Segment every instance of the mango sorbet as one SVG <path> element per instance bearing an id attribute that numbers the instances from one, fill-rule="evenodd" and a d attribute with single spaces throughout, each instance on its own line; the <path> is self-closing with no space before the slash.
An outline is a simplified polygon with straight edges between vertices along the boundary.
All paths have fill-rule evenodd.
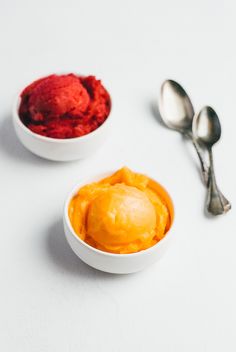
<path id="1" fill-rule="evenodd" d="M 69 206 L 69 217 L 73 228 L 76 234 L 83 240 L 90 245 L 98 249 L 108 252 L 121 254 L 122 253 L 134 253 L 148 248 L 154 245 L 164 237 L 170 226 L 171 220 L 171 211 L 163 189 L 155 182 L 144 175 L 133 172 L 125 167 L 116 172 L 112 175 L 100 181 L 83 186 L 71 200 Z"/>

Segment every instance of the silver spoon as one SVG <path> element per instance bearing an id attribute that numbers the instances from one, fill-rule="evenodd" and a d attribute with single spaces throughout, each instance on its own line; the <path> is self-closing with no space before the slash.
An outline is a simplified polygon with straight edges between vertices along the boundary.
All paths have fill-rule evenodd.
<path id="1" fill-rule="evenodd" d="M 209 154 L 210 166 L 208 191 L 207 208 L 208 212 L 214 215 L 219 215 L 225 213 L 231 209 L 231 204 L 223 195 L 220 191 L 216 183 L 213 161 L 212 148 L 215 143 L 220 139 L 221 135 L 221 127 L 219 119 L 215 111 L 210 107 L 206 105 L 199 113 L 194 116 L 193 123 L 193 133 L 195 140 L 205 147 Z"/>
<path id="2" fill-rule="evenodd" d="M 194 139 L 192 133 L 192 123 L 194 115 L 194 111 L 193 106 L 187 94 L 183 88 L 176 82 L 172 80 L 167 80 L 162 84 L 161 88 L 159 100 L 159 108 L 160 114 L 165 125 L 171 129 L 175 130 L 181 133 L 186 136 L 192 141 L 195 148 L 197 152 L 200 162 L 203 177 L 205 184 L 208 184 L 208 168 L 204 161 L 202 153 L 198 144 Z"/>

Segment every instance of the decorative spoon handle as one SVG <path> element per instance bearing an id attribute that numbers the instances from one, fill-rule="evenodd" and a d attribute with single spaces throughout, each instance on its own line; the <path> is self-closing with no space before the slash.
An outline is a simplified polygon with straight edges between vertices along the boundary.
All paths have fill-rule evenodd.
<path id="1" fill-rule="evenodd" d="M 204 161 L 202 153 L 197 142 L 192 137 L 192 141 L 198 156 L 200 161 L 201 169 L 204 183 L 206 184 L 204 185 L 208 185 L 209 181 L 209 169 L 205 162 Z"/>
<path id="2" fill-rule="evenodd" d="M 214 169 L 212 150 L 212 148 L 209 148 L 210 169 L 209 178 L 208 192 L 207 207 L 208 212 L 214 215 L 218 215 L 223 214 L 225 213 L 231 209 L 231 205 L 229 201 L 225 198 L 218 188 L 216 181 Z"/>
<path id="3" fill-rule="evenodd" d="M 209 181 L 209 168 L 206 164 L 204 160 L 204 158 L 201 150 L 197 142 L 194 138 L 191 132 L 190 131 L 187 135 L 191 140 L 197 153 L 198 157 L 200 162 L 203 179 L 204 182 L 206 186 L 208 185 Z"/>

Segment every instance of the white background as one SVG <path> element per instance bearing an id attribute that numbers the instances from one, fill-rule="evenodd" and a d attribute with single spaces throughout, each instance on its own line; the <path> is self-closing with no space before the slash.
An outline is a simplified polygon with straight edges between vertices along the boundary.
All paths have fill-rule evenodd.
<path id="1" fill-rule="evenodd" d="M 0 350 L 8 352 L 94 351 L 99 352 L 137 351 L 188 352 L 234 352 L 236 348 L 236 274 L 236 227 L 235 216 L 236 198 L 235 137 L 236 63 L 235 34 L 236 30 L 234 0 L 128 1 L 89 0 L 65 1 L 16 1 L 0 0 L 0 159 L 1 163 L 0 180 L 1 229 L 0 236 Z M 83 264 L 72 252 L 64 238 L 61 218 L 64 199 L 71 188 L 80 178 L 118 168 L 124 165 L 155 177 L 170 191 L 176 205 L 176 220 L 173 245 L 161 261 L 141 273 L 124 276 L 115 276 L 96 271 Z M 23 148 L 17 140 L 11 124 L 11 108 L 16 92 L 37 77 L 60 71 L 94 74 L 108 87 L 113 99 L 114 129 L 110 138 L 94 156 L 86 160 L 70 163 L 55 163 L 38 158 Z M 211 104 L 220 115 L 223 131 L 222 140 L 214 149 L 216 173 L 220 187 L 233 204 L 233 210 L 225 216 L 209 219 L 204 215 L 203 208 L 206 192 L 200 180 L 197 167 L 198 163 L 191 144 L 184 142 L 179 134 L 162 128 L 153 115 L 151 105 L 156 100 L 161 82 L 167 78 L 173 78 L 182 83 L 191 96 L 197 110 L 205 104 Z"/>

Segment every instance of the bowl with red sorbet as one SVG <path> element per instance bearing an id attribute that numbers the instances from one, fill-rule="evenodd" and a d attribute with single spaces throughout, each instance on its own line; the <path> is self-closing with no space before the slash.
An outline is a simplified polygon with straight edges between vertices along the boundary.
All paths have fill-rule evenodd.
<path id="1" fill-rule="evenodd" d="M 24 146 L 33 153 L 44 158 L 57 161 L 70 161 L 87 157 L 97 150 L 102 144 L 110 132 L 111 120 L 111 97 L 101 81 L 94 76 L 83 76 L 70 73 L 72 74 L 54 74 L 38 79 L 26 87 L 17 98 L 13 111 L 13 120 L 16 133 L 19 139 Z"/>

